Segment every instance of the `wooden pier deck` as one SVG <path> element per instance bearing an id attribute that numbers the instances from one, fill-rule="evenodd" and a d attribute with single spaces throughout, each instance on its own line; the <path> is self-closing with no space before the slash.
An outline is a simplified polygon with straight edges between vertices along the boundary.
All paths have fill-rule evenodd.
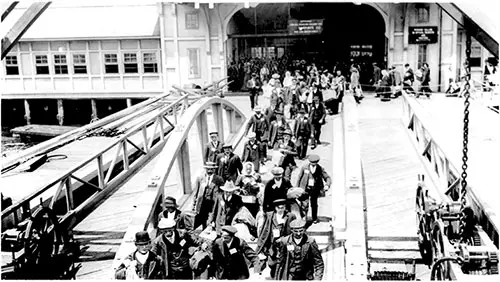
<path id="1" fill-rule="evenodd" d="M 34 136 L 49 137 L 53 137 L 61 135 L 79 127 L 71 126 L 47 125 L 36 124 L 32 124 L 18 127 L 12 129 L 11 132 L 16 135 L 20 135 L 22 137 L 28 136 L 29 137 Z"/>

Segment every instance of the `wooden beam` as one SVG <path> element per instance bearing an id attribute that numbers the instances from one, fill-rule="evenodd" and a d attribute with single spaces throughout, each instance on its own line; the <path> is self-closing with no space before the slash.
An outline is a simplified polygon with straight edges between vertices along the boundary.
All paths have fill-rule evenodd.
<path id="1" fill-rule="evenodd" d="M 5 19 L 10 13 L 17 5 L 19 2 L 20 1 L 15 1 L 11 3 L 10 4 L 3 12 L 1 18 L 2 23 Z"/>
<path id="2" fill-rule="evenodd" d="M 24 34 L 29 28 L 48 7 L 52 2 L 35 2 L 27 9 L 18 21 L 17 21 L 4 38 L 2 38 L 2 52 L 1 59 L 3 60 L 8 53 Z"/>

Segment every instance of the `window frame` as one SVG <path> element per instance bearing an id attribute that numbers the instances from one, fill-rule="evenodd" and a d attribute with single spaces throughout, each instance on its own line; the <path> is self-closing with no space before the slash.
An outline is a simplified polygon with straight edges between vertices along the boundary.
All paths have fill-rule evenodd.
<path id="1" fill-rule="evenodd" d="M 423 64 L 427 62 L 428 54 L 428 48 L 427 44 L 419 44 L 417 50 L 417 60 L 418 68 L 420 68 L 424 65 Z"/>
<path id="2" fill-rule="evenodd" d="M 69 75 L 68 59 L 66 54 L 56 53 L 54 53 L 52 54 L 54 70 L 54 75 Z M 62 62 L 62 59 L 64 59 L 64 62 Z M 55 58 L 58 57 L 60 58 Z M 59 63 L 58 61 L 59 59 Z M 64 71 L 65 69 L 65 73 Z"/>
<path id="3" fill-rule="evenodd" d="M 104 71 L 104 75 L 113 75 L 120 74 L 119 59 L 118 53 L 116 53 L 104 52 L 103 55 Z M 107 70 L 107 66 L 116 66 L 116 72 L 108 72 Z M 114 56 L 116 61 L 114 62 L 108 62 L 107 59 L 107 55 Z"/>
<path id="4" fill-rule="evenodd" d="M 201 78 L 201 65 L 200 52 L 200 48 L 187 48 L 188 58 L 188 64 L 189 62 L 188 69 L 188 78 L 191 79 L 197 79 Z M 197 63 L 196 71 L 198 72 L 194 73 L 191 73 L 191 69 L 193 68 L 191 58 L 191 53 L 189 53 L 193 51 L 197 52 L 196 53 L 196 65 Z"/>
<path id="5" fill-rule="evenodd" d="M 142 69 L 144 74 L 150 74 L 159 73 L 159 68 L 157 52 L 145 51 L 143 52 L 142 53 Z M 146 60 L 146 56 L 144 55 L 152 55 L 154 56 L 154 60 L 150 61 Z M 152 67 L 154 71 L 146 71 L 147 68 L 146 65 L 153 65 L 150 67 Z"/>
<path id="6" fill-rule="evenodd" d="M 78 75 L 83 75 L 88 74 L 87 58 L 86 54 L 80 53 L 73 53 L 72 56 L 72 62 L 73 70 L 73 74 Z M 76 60 L 76 56 L 82 56 L 84 61 L 83 63 Z M 85 71 L 86 72 L 77 72 L 77 67 L 84 67 Z"/>
<path id="7" fill-rule="evenodd" d="M 17 57 L 19 57 L 16 55 L 7 55 L 5 58 L 5 72 L 6 76 L 11 76 L 20 75 L 19 66 L 19 61 Z M 13 69 L 15 68 L 17 72 L 18 73 L 13 74 L 9 74 L 9 69 Z M 11 59 L 13 58 L 15 59 L 15 63 L 9 60 L 10 59 Z"/>
<path id="8" fill-rule="evenodd" d="M 49 55 L 47 54 L 34 54 L 33 53 L 35 65 L 34 63 L 35 70 L 34 73 L 36 75 L 42 75 L 48 76 L 46 75 L 51 75 L 49 61 Z M 38 69 L 39 67 L 43 67 L 47 69 L 47 73 L 38 73 Z M 39 63 L 37 59 L 39 59 L 36 57 L 45 57 L 46 62 L 43 62 Z"/>
<path id="9" fill-rule="evenodd" d="M 424 4 L 421 4 L 416 6 L 416 17 L 417 23 L 429 23 L 430 21 L 430 8 L 429 6 Z M 423 17 L 424 14 L 420 12 L 425 10 L 425 17 Z"/>
<path id="10" fill-rule="evenodd" d="M 137 52 L 122 52 L 123 57 L 122 55 L 123 62 L 122 60 L 123 66 L 123 73 L 126 74 L 138 74 L 139 72 L 139 60 L 137 54 Z M 127 71 L 132 67 L 130 66 L 135 65 L 135 69 L 131 69 L 134 70 L 136 71 Z M 133 60 L 129 62 L 128 63 L 127 59 L 130 59 L 133 58 Z M 129 55 L 129 58 L 127 58 L 127 55 Z"/>
<path id="11" fill-rule="evenodd" d="M 188 30 L 195 30 L 199 29 L 199 12 L 197 11 L 192 11 L 190 12 L 186 12 L 185 17 L 185 29 Z M 190 17 L 194 16 L 196 20 L 194 24 L 191 20 L 195 19 Z"/>

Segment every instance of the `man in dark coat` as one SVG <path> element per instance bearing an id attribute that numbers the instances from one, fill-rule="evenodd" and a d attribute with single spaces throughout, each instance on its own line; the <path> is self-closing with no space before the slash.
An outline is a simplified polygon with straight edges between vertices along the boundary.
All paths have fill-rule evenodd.
<path id="1" fill-rule="evenodd" d="M 292 234 L 282 238 L 277 241 L 277 249 L 276 251 L 279 255 L 277 259 L 276 280 L 322 280 L 324 272 L 324 264 L 322 256 L 318 246 L 313 237 L 311 237 L 305 234 L 305 222 L 301 219 L 296 219 L 290 223 Z"/>
<path id="2" fill-rule="evenodd" d="M 404 66 L 405 68 L 405 72 L 403 78 L 403 90 L 407 91 L 409 95 L 410 94 L 415 94 L 415 91 L 412 86 L 413 83 L 415 78 L 414 73 L 409 64 L 407 62 Z"/>
<path id="3" fill-rule="evenodd" d="M 269 141 L 270 141 L 268 145 L 269 148 L 276 148 L 276 146 L 278 142 L 278 140 L 282 139 L 283 132 L 288 129 L 290 129 L 290 127 L 288 123 L 284 117 L 283 116 L 283 112 L 281 111 L 275 111 L 276 116 L 276 120 L 272 121 L 270 126 Z"/>
<path id="4" fill-rule="evenodd" d="M 252 162 L 254 165 L 254 170 L 259 173 L 261 161 L 262 163 L 263 161 L 262 150 L 261 148 L 262 146 L 260 142 L 256 140 L 256 136 L 255 132 L 250 132 L 247 136 L 248 140 L 245 144 L 244 146 L 242 158 L 242 162 Z"/>
<path id="5" fill-rule="evenodd" d="M 215 174 L 215 170 L 217 169 L 217 165 L 212 162 L 207 162 L 205 165 L 206 173 L 197 177 L 195 181 L 194 192 L 194 196 L 193 209 L 196 213 L 195 221 L 194 226 L 195 230 L 201 224 L 204 230 L 207 226 L 207 221 L 209 213 L 213 210 L 214 201 L 219 192 L 219 188 L 224 184 L 224 180 L 219 176 Z"/>
<path id="6" fill-rule="evenodd" d="M 233 182 L 227 181 L 224 186 L 220 188 L 222 192 L 217 195 L 212 211 L 209 215 L 208 221 L 207 222 L 212 225 L 217 233 L 220 234 L 221 228 L 226 225 L 231 225 L 234 217 L 243 205 L 242 197 L 233 193 L 239 188 L 235 186 Z"/>
<path id="7" fill-rule="evenodd" d="M 269 180 L 265 186 L 264 193 L 263 204 L 263 208 L 264 212 L 270 212 L 274 210 L 273 204 L 274 200 L 286 198 L 287 196 L 288 189 L 292 187 L 292 186 L 289 180 L 283 178 L 283 174 L 284 170 L 280 167 L 274 167 L 271 171 L 274 177 L 273 179 Z"/>
<path id="8" fill-rule="evenodd" d="M 115 278 L 120 280 L 131 279 L 164 279 L 166 278 L 164 270 L 165 270 L 164 263 L 161 257 L 150 251 L 149 250 L 151 242 L 149 235 L 146 231 L 141 231 L 136 233 L 135 238 L 135 243 L 137 250 L 127 256 L 116 270 L 115 273 Z"/>
<path id="9" fill-rule="evenodd" d="M 296 139 L 295 143 L 297 147 L 297 155 L 299 159 L 304 159 L 307 154 L 307 149 L 310 137 L 311 137 L 311 124 L 307 117 L 304 116 L 305 110 L 301 108 L 298 112 L 298 116 L 295 120 L 294 129 L 293 134 Z"/>
<path id="10" fill-rule="evenodd" d="M 184 230 L 177 230 L 175 222 L 174 220 L 164 218 L 160 220 L 158 225 L 159 235 L 153 242 L 151 250 L 162 258 L 164 262 L 166 280 L 191 280 L 193 277 L 192 271 L 189 264 L 189 260 L 191 256 L 190 249 L 191 247 L 195 248 L 200 247 L 200 243 Z M 206 244 L 202 244 L 202 248 L 207 248 Z"/>
<path id="11" fill-rule="evenodd" d="M 378 86 L 380 81 L 382 77 L 381 70 L 378 66 L 376 62 L 374 62 L 373 65 L 373 74 L 371 82 L 373 83 L 374 87 L 374 91 L 377 91 Z"/>
<path id="12" fill-rule="evenodd" d="M 255 132 L 257 141 L 262 142 L 264 138 L 262 137 L 266 137 L 269 128 L 269 124 L 267 119 L 266 118 L 262 113 L 262 109 L 260 106 L 256 106 L 254 110 L 255 114 L 251 117 L 249 122 L 247 126 L 245 134 L 248 134 L 249 130 Z"/>
<path id="13" fill-rule="evenodd" d="M 283 156 L 282 161 L 277 165 L 284 169 L 284 178 L 290 181 L 292 172 L 295 167 L 296 167 L 296 163 L 294 158 L 297 154 L 296 151 L 296 147 L 295 143 L 291 139 L 292 132 L 288 129 L 283 132 L 283 139 L 278 141 L 277 148 Z"/>
<path id="14" fill-rule="evenodd" d="M 216 239 L 213 245 L 212 250 L 213 259 L 215 266 L 215 276 L 217 280 L 238 280 L 247 279 L 250 277 L 249 272 L 249 267 L 254 266 L 258 264 L 258 257 L 253 249 L 242 239 L 235 236 L 237 229 L 234 227 L 225 225 L 221 228 L 222 232 L 221 238 Z M 249 266 L 247 263 L 248 260 Z"/>
<path id="15" fill-rule="evenodd" d="M 252 77 L 251 78 L 247 83 L 247 88 L 249 89 L 249 93 L 251 109 L 253 110 L 256 104 L 256 97 L 258 97 L 258 93 L 261 87 L 261 84 L 258 78 L 256 73 L 252 73 Z"/>
<path id="16" fill-rule="evenodd" d="M 312 103 L 310 112 L 311 122 L 313 132 L 312 149 L 316 148 L 317 144 L 320 144 L 321 128 L 325 123 L 326 113 L 326 111 L 323 104 L 319 102 L 319 97 L 315 96 L 314 98 L 313 96 L 313 103 Z"/>
<path id="17" fill-rule="evenodd" d="M 230 180 L 233 182 L 235 182 L 242 169 L 242 164 L 241 160 L 239 156 L 233 153 L 232 149 L 232 145 L 226 143 L 223 147 L 223 153 L 218 155 L 217 160 L 218 169 L 217 174 L 222 177 L 224 181 Z"/>
<path id="18" fill-rule="evenodd" d="M 323 191 L 327 191 L 331 184 L 331 179 L 327 172 L 318 164 L 320 157 L 317 155 L 309 155 L 309 164 L 304 165 L 300 170 L 298 175 L 297 186 L 302 188 L 309 194 L 310 198 L 311 205 L 312 211 L 312 219 L 314 223 L 318 222 L 317 214 L 318 210 L 318 198 L 322 190 Z M 324 181 L 326 182 L 326 188 Z"/>
<path id="19" fill-rule="evenodd" d="M 297 218 L 296 216 L 286 210 L 286 199 L 278 199 L 273 202 L 274 206 L 274 211 L 265 213 L 264 216 L 264 222 L 262 227 L 259 231 L 256 252 L 258 254 L 262 254 L 266 256 L 268 264 L 271 270 L 271 278 L 275 277 L 276 262 L 278 254 L 274 252 L 277 248 L 272 248 L 278 239 L 291 234 L 290 223 Z"/>
<path id="20" fill-rule="evenodd" d="M 421 68 L 422 75 L 421 80 L 420 92 L 425 94 L 428 97 L 430 97 L 430 95 L 432 92 L 432 91 L 429 86 L 431 80 L 430 75 L 430 69 L 428 63 L 423 63 L 422 67 Z M 417 99 L 420 95 L 420 93 L 419 92 L 416 96 Z"/>
<path id="21" fill-rule="evenodd" d="M 209 133 L 211 141 L 209 141 L 209 143 L 205 145 L 204 152 L 204 163 L 208 162 L 208 161 L 212 162 L 216 162 L 216 159 L 219 154 L 223 152 L 222 147 L 223 147 L 223 143 L 222 142 L 218 140 L 218 133 L 219 132 L 215 131 Z"/>

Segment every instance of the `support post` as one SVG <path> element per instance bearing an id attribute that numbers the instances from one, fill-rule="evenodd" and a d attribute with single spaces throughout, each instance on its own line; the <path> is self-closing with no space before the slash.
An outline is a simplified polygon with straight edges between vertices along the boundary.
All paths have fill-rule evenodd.
<path id="1" fill-rule="evenodd" d="M 132 102 L 130 98 L 128 98 L 127 100 L 126 98 L 126 102 L 127 108 L 128 108 L 132 106 Z"/>
<path id="2" fill-rule="evenodd" d="M 30 125 L 31 123 L 31 119 L 30 106 L 28 100 L 25 99 L 24 102 L 25 115 L 24 115 L 27 125 Z"/>
<path id="3" fill-rule="evenodd" d="M 235 121 L 236 123 L 235 115 L 235 111 L 231 109 L 228 109 L 224 112 L 226 112 L 226 117 L 228 124 L 229 130 L 229 134 L 232 134 L 236 132 L 236 126 Z"/>
<path id="4" fill-rule="evenodd" d="M 63 101 L 62 99 L 58 99 L 57 102 L 57 107 L 58 111 L 57 118 L 60 126 L 62 126 L 64 122 L 64 110 Z"/>
<path id="5" fill-rule="evenodd" d="M 223 119 L 222 110 L 222 105 L 220 104 L 216 104 L 212 105 L 212 111 L 213 121 L 215 125 L 216 131 L 218 131 L 219 135 L 219 139 L 223 142 L 225 142 L 224 133 Z"/>
<path id="6" fill-rule="evenodd" d="M 191 173 L 190 169 L 191 169 L 190 163 L 189 152 L 189 145 L 187 140 L 186 139 L 183 143 L 177 156 L 177 161 L 180 175 L 181 183 L 183 190 L 183 194 L 188 194 L 192 192 L 191 181 Z"/>
<path id="7" fill-rule="evenodd" d="M 94 121 L 98 119 L 98 115 L 96 101 L 95 99 L 91 99 L 91 110 L 92 112 L 91 117 L 91 121 Z"/>
<path id="8" fill-rule="evenodd" d="M 209 143 L 208 136 L 208 127 L 206 111 L 204 111 L 198 116 L 197 121 L 197 125 L 200 143 L 200 148 L 204 148 L 205 144 Z"/>

